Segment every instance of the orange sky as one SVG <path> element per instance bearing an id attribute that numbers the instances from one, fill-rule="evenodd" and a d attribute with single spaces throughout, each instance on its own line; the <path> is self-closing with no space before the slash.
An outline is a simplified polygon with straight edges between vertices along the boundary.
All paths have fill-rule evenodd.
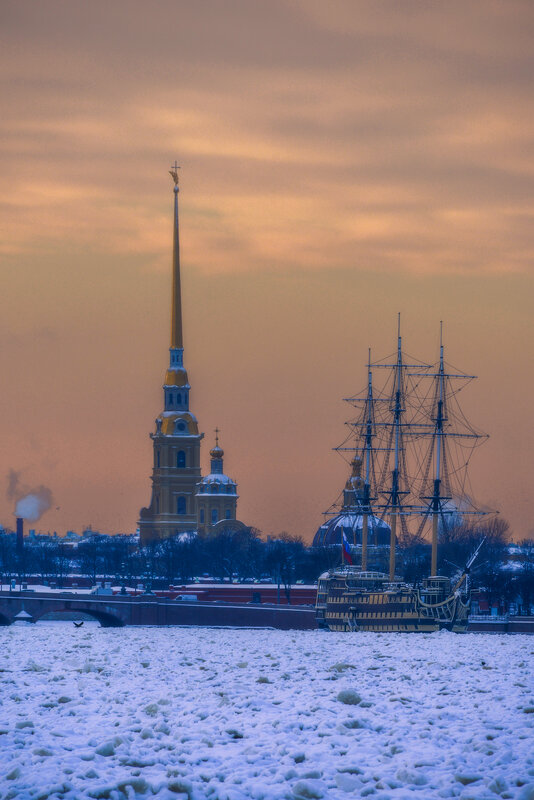
<path id="1" fill-rule="evenodd" d="M 0 9 L 1 118 L 0 187 L 2 470 L 16 469 L 27 486 L 45 484 L 54 491 L 55 505 L 35 527 L 60 532 L 89 524 L 108 532 L 134 530 L 139 509 L 149 501 L 150 431 L 162 404 L 161 386 L 168 357 L 172 228 L 172 181 L 166 171 L 175 157 L 181 164 L 181 234 L 186 363 L 192 387 L 191 406 L 208 438 L 203 450 L 205 467 L 214 427 L 219 425 L 227 472 L 239 482 L 239 517 L 269 534 L 285 530 L 310 539 L 345 482 L 346 464 L 330 449 L 343 439 L 348 409 L 340 400 L 364 387 L 367 347 L 380 357 L 394 351 L 397 310 L 402 314 L 406 351 L 426 361 L 436 358 L 440 319 L 444 320 L 448 361 L 480 377 L 461 397 L 469 417 L 492 436 L 473 461 L 472 482 L 477 501 L 500 509 L 519 539 L 532 534 L 533 370 L 532 304 L 534 7 L 531 2 L 374 2 L 306 0 L 135 1 L 7 0 Z M 1 493 L 0 522 L 13 525 L 12 503 Z"/>

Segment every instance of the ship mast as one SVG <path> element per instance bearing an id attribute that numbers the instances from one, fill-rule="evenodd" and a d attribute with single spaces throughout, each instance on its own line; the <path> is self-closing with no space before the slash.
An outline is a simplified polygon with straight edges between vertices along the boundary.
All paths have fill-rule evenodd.
<path id="1" fill-rule="evenodd" d="M 378 424 L 389 431 L 389 439 L 384 451 L 393 453 L 393 461 L 388 488 L 381 491 L 388 498 L 382 508 L 385 515 L 389 510 L 390 524 L 389 581 L 395 581 L 397 526 L 400 519 L 405 526 L 404 516 L 415 512 L 412 504 L 403 502 L 403 495 L 410 495 L 406 477 L 400 469 L 406 466 L 404 435 L 418 435 L 420 427 L 427 427 L 411 419 L 405 420 L 406 404 L 406 378 L 408 369 L 422 370 L 429 367 L 423 364 L 404 364 L 399 312 L 398 317 L 397 346 L 396 361 L 392 363 L 379 363 L 374 366 L 393 369 L 393 384 L 389 401 L 389 409 L 391 417 Z M 390 456 L 385 455 L 381 484 L 385 483 L 387 471 L 391 466 Z"/>
<path id="2" fill-rule="evenodd" d="M 363 514 L 362 527 L 362 554 L 361 559 L 362 563 L 361 567 L 363 572 L 367 570 L 368 525 L 370 507 L 371 456 L 373 433 L 373 396 L 371 362 L 371 351 L 369 348 L 368 363 L 368 391 L 366 401 L 366 410 L 365 445 L 364 449 L 365 459 L 365 473 L 362 509 Z"/>
<path id="3" fill-rule="evenodd" d="M 441 462 L 444 426 L 445 419 L 444 414 L 444 360 L 443 335 L 443 325 L 440 321 L 440 350 L 439 371 L 437 376 L 438 388 L 437 413 L 435 419 L 435 431 L 436 451 L 435 464 L 434 487 L 432 502 L 432 542 L 431 565 L 431 576 L 437 576 L 438 525 L 441 507 Z"/>
<path id="4" fill-rule="evenodd" d="M 451 491 L 449 470 L 447 465 L 448 439 L 452 438 L 459 441 L 467 439 L 476 440 L 486 439 L 487 435 L 478 432 L 468 424 L 463 415 L 454 419 L 454 412 L 448 407 L 456 392 L 449 387 L 449 383 L 452 379 L 463 380 L 472 380 L 476 376 L 459 373 L 451 373 L 447 371 L 444 356 L 443 333 L 443 323 L 440 321 L 440 348 L 438 370 L 433 373 L 427 373 L 425 377 L 433 377 L 435 384 L 432 408 L 430 415 L 431 426 L 428 432 L 422 432 L 423 436 L 431 436 L 431 442 L 427 457 L 428 471 L 433 460 L 434 466 L 431 494 L 420 498 L 427 501 L 419 530 L 421 531 L 428 516 L 432 517 L 431 547 L 431 576 L 437 576 L 438 544 L 440 519 L 445 526 L 445 516 L 483 516 L 491 512 L 469 509 L 461 509 L 452 504 L 448 510 L 445 505 L 454 500 Z M 467 467 L 469 458 L 464 466 Z"/>
<path id="5" fill-rule="evenodd" d="M 391 511 L 389 573 L 389 580 L 393 581 L 395 577 L 395 560 L 397 516 L 400 509 L 399 474 L 399 459 L 401 443 L 401 422 L 403 411 L 403 383 L 402 342 L 400 331 L 400 313 L 398 317 L 397 360 L 395 371 L 394 394 L 394 466 L 391 477 L 390 501 L 391 505 Z"/>
<path id="6" fill-rule="evenodd" d="M 369 531 L 373 532 L 376 520 L 373 514 L 373 504 L 376 498 L 372 493 L 372 487 L 376 482 L 374 453 L 383 449 L 374 446 L 374 439 L 376 435 L 375 409 L 378 403 L 389 404 L 389 398 L 375 398 L 373 392 L 373 382 L 371 358 L 371 352 L 369 348 L 367 367 L 368 375 L 366 395 L 359 397 L 345 398 L 345 401 L 360 409 L 357 419 L 346 422 L 347 426 L 356 430 L 356 434 L 350 433 L 342 444 L 333 449 L 338 452 L 347 451 L 354 455 L 351 461 L 353 472 L 346 485 L 343 495 L 344 499 L 341 508 L 355 519 L 353 531 L 356 537 L 357 522 L 361 519 L 362 553 L 361 571 L 367 571 Z M 336 502 L 324 515 L 338 513 L 339 507 Z M 359 477 L 362 464 L 364 468 L 363 485 Z M 356 439 L 348 446 L 348 440 Z M 341 560 L 344 564 L 343 550 Z M 350 497 L 350 504 L 346 501 Z"/>

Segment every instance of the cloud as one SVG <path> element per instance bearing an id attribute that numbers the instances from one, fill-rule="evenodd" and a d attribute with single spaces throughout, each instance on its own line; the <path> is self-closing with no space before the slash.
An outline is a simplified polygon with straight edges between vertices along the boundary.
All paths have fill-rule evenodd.
<path id="1" fill-rule="evenodd" d="M 0 202 L 7 229 L 2 251 L 11 255 L 71 243 L 113 252 L 137 252 L 160 270 L 166 250 L 167 221 L 161 202 L 166 160 L 178 155 L 183 165 L 182 214 L 191 213 L 188 234 L 192 251 L 203 254 L 201 268 L 213 272 L 298 268 L 303 269 L 354 268 L 355 264 L 373 264 L 376 269 L 436 273 L 525 271 L 532 255 L 532 98 L 526 76 L 534 65 L 528 36 L 533 15 L 527 3 L 487 3 L 482 15 L 477 4 L 434 5 L 382 3 L 283 3 L 205 2 L 197 6 L 160 2 L 147 13 L 142 3 L 128 4 L 128 15 L 95 2 L 89 15 L 81 3 L 50 2 L 45 11 L 23 1 L 6 12 L 4 149 Z"/>

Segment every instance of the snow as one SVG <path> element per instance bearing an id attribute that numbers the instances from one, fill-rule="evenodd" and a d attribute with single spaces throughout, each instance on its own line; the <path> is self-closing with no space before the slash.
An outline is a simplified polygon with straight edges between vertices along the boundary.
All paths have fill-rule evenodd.
<path id="1" fill-rule="evenodd" d="M 32 618 L 30 614 L 23 609 L 15 615 L 15 619 L 22 620 L 31 620 Z"/>
<path id="2" fill-rule="evenodd" d="M 336 530 L 340 528 L 351 530 L 357 530 L 361 531 L 363 528 L 364 515 L 355 513 L 342 513 L 332 518 L 328 522 L 321 526 L 322 529 L 329 529 Z M 390 529 L 386 522 L 373 515 L 368 515 L 368 522 L 370 531 L 377 527 L 381 531 L 389 531 Z"/>
<path id="3" fill-rule="evenodd" d="M 369 797 L 373 800 L 452 798 L 483 800 L 497 797 L 534 800 L 534 686 L 532 680 L 533 638 L 524 635 L 343 633 L 193 628 L 137 628 L 105 629 L 87 621 L 80 629 L 66 622 L 19 623 L 2 630 L 3 645 L 0 655 L 0 795 L 3 800 L 17 798 L 87 800 L 91 798 L 156 798 L 163 800 L 250 800 Z"/>
<path id="4" fill-rule="evenodd" d="M 216 484 L 229 485 L 237 485 L 236 482 L 224 473 L 210 473 L 203 477 L 198 485 L 204 485 L 216 483 Z"/>

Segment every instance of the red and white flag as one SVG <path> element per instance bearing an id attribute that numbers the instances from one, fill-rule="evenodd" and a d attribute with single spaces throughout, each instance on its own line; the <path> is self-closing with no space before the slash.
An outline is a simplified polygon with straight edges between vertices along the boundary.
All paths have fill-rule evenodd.
<path id="1" fill-rule="evenodd" d="M 342 540 L 343 556 L 345 562 L 351 565 L 353 564 L 352 558 L 349 547 L 349 544 L 344 532 L 343 532 L 342 536 Z"/>

